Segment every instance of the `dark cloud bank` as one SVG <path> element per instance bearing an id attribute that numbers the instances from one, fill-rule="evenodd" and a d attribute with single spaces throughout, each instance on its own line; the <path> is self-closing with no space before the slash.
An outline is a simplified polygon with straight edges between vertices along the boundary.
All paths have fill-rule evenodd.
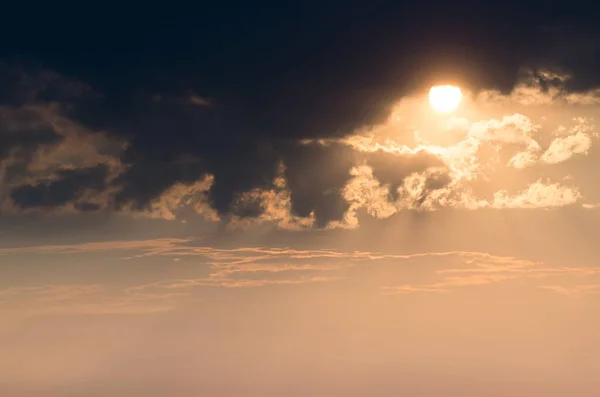
<path id="1" fill-rule="evenodd" d="M 374 177 L 394 188 L 407 174 L 440 164 L 425 156 L 404 157 L 380 153 L 361 155 L 341 144 L 305 144 L 301 140 L 340 137 L 384 120 L 395 100 L 435 80 L 447 78 L 474 89 L 493 88 L 509 91 L 523 65 L 558 66 L 574 72 L 571 90 L 581 90 L 596 85 L 594 73 L 598 66 L 597 31 L 580 19 L 575 26 L 568 12 L 509 6 L 480 7 L 469 4 L 400 6 L 391 2 L 374 1 L 367 5 L 345 1 L 343 8 L 326 2 L 318 8 L 307 5 L 282 8 L 257 5 L 246 9 L 147 10 L 148 15 L 142 19 L 133 8 L 103 9 L 74 18 L 78 10 L 41 9 L 27 20 L 36 30 L 14 30 L 27 14 L 14 6 L 0 34 L 4 43 L 0 68 L 0 157 L 4 210 L 50 210 L 68 205 L 79 211 L 144 211 L 177 183 L 192 184 L 210 174 L 215 178 L 206 198 L 220 216 L 257 217 L 265 208 L 235 205 L 238 195 L 257 189 L 275 189 L 274 183 L 283 163 L 292 214 L 299 217 L 314 215 L 317 228 L 342 219 L 349 206 L 341 196 L 351 168 L 363 161 L 372 166 Z M 432 190 L 448 182 L 439 175 L 429 185 Z"/>

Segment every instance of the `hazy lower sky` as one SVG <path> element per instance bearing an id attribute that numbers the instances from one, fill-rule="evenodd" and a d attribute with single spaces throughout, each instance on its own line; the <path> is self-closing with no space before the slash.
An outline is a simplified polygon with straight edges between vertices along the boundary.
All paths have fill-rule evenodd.
<path id="1" fill-rule="evenodd" d="M 592 18 L 564 9 L 557 12 L 504 3 L 498 5 L 361 3 L 352 2 L 291 5 L 268 4 L 150 8 L 36 4 L 8 7 L 0 32 L 0 395 L 17 397 L 374 396 L 540 397 L 595 396 L 600 388 L 600 270 L 597 232 L 600 227 L 600 130 L 597 126 L 600 105 L 599 32 Z M 463 96 L 457 108 L 444 114 L 433 109 L 427 93 L 435 84 L 459 86 Z"/>

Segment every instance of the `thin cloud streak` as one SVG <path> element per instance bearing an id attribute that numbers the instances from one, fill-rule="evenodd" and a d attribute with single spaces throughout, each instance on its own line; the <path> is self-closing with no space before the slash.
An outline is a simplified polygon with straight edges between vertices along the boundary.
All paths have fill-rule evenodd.
<path id="1" fill-rule="evenodd" d="M 311 284 L 357 282 L 361 285 L 361 268 L 378 275 L 379 269 L 388 269 L 389 276 L 363 286 L 375 293 L 387 295 L 421 292 L 448 293 L 459 288 L 483 286 L 517 280 L 527 280 L 531 286 L 566 294 L 568 282 L 581 277 L 595 277 L 600 275 L 600 268 L 548 267 L 537 261 L 470 251 L 430 252 L 411 254 L 392 254 L 364 251 L 342 251 L 323 249 L 308 250 L 260 247 L 218 248 L 198 245 L 202 240 L 186 239 L 155 239 L 135 241 L 118 241 L 56 246 L 37 246 L 6 248 L 0 249 L 0 254 L 9 259 L 14 255 L 48 254 L 65 256 L 86 254 L 95 255 L 111 252 L 136 250 L 137 254 L 120 256 L 124 266 L 133 261 L 164 257 L 173 260 L 191 260 L 190 264 L 201 276 L 163 279 L 143 284 L 118 287 L 98 284 L 31 285 L 0 289 L 0 310 L 11 311 L 24 307 L 35 313 L 143 313 L 176 309 L 187 300 L 208 288 L 235 289 L 262 288 L 272 286 L 291 287 Z M 426 268 L 430 278 L 441 280 L 427 283 L 389 285 L 391 279 L 405 280 L 415 266 Z M 537 284 L 539 279 L 556 279 L 566 286 L 551 287 Z M 593 293 L 595 288 L 579 287 L 574 293 Z"/>
<path id="2" fill-rule="evenodd" d="M 527 279 L 531 280 L 561 277 L 562 280 L 577 279 L 581 277 L 592 277 L 600 275 L 600 268 L 562 267 L 554 268 L 544 267 L 542 263 L 508 257 L 496 257 L 489 261 L 482 261 L 478 263 L 472 261 L 473 267 L 437 270 L 436 274 L 442 275 L 442 280 L 437 282 L 424 284 L 389 286 L 382 287 L 383 294 L 402 294 L 420 292 L 448 293 L 458 288 L 464 287 L 481 286 L 519 279 Z M 559 293 L 564 293 L 573 290 L 568 287 L 562 286 L 542 286 L 536 287 L 550 290 Z M 593 292 L 594 288 L 582 288 L 576 292 L 589 293 Z"/>

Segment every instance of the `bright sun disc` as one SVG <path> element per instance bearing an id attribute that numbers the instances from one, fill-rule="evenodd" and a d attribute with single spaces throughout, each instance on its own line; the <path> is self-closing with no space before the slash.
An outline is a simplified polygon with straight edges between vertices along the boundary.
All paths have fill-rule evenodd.
<path id="1" fill-rule="evenodd" d="M 461 100 L 462 96 L 460 88 L 458 87 L 447 85 L 443 85 L 441 86 L 435 86 L 430 89 L 429 94 L 429 100 L 431 105 L 436 111 L 446 113 L 455 110 L 458 106 Z"/>

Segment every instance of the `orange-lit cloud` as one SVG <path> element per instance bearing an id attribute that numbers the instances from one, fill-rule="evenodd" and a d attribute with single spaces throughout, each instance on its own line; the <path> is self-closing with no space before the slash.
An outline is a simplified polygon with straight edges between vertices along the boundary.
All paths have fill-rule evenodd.
<path id="1" fill-rule="evenodd" d="M 122 156 L 130 143 L 101 131 L 94 131 L 70 119 L 58 104 L 32 103 L 19 108 L 0 108 L 0 121 L 13 129 L 28 129 L 41 133 L 35 146 L 29 149 L 20 140 L 0 162 L 0 188 L 3 212 L 71 213 L 82 211 L 104 211 L 169 220 L 180 219 L 185 211 L 199 214 L 209 221 L 226 223 L 230 228 L 246 228 L 266 223 L 282 229 L 303 230 L 314 228 L 359 228 L 357 213 L 362 210 L 376 218 L 388 218 L 402 211 L 429 211 L 447 209 L 531 209 L 554 208 L 582 203 L 588 209 L 594 208 L 585 195 L 592 187 L 578 185 L 576 179 L 548 177 L 546 171 L 557 174 L 576 157 L 588 156 L 598 138 L 593 117 L 600 103 L 597 89 L 575 94 L 566 89 L 570 76 L 564 73 L 539 70 L 524 73 L 520 81 L 508 95 L 489 90 L 466 94 L 464 106 L 454 115 L 432 115 L 426 96 L 414 95 L 401 98 L 385 122 L 360 129 L 345 137 L 308 139 L 294 143 L 308 160 L 318 155 L 324 158 L 309 167 L 285 152 L 274 156 L 278 164 L 258 186 L 231 191 L 231 201 L 223 205 L 215 190 L 222 176 L 204 169 L 204 159 L 191 156 L 174 159 L 164 167 L 122 162 Z M 187 102 L 201 106 L 210 106 L 209 100 L 192 94 Z"/>
<path id="2" fill-rule="evenodd" d="M 538 286 L 538 288 L 551 291 L 556 293 L 570 297 L 579 297 L 587 295 L 593 295 L 600 294 L 600 284 L 590 284 L 586 285 L 544 285 Z"/>
<path id="3" fill-rule="evenodd" d="M 595 105 L 600 104 L 600 90 L 595 88 L 582 92 L 573 93 L 568 91 L 565 84 L 573 78 L 570 74 L 563 71 L 552 71 L 548 69 L 533 70 L 531 69 L 524 69 L 521 75 L 521 79 L 509 94 L 503 94 L 498 91 L 492 90 L 483 91 L 480 95 L 480 99 L 486 102 L 497 104 L 509 105 L 516 104 L 522 106 L 557 105 Z"/>
<path id="4" fill-rule="evenodd" d="M 198 277 L 182 276 L 177 278 L 177 272 L 171 272 L 172 277 L 141 284 L 132 284 L 120 286 L 97 284 L 63 284 L 18 286 L 0 289 L 0 310 L 24 310 L 36 312 L 68 313 L 75 312 L 102 313 L 119 312 L 140 313 L 175 309 L 188 299 L 206 288 L 243 289 L 273 286 L 291 287 L 309 284 L 338 283 L 348 282 L 361 284 L 362 269 L 368 269 L 370 274 L 381 274 L 386 276 L 373 278 L 363 286 L 374 294 L 382 293 L 386 295 L 415 292 L 450 292 L 456 289 L 496 284 L 524 279 L 531 288 L 545 289 L 565 294 L 595 293 L 596 287 L 570 286 L 583 276 L 592 278 L 600 276 L 600 267 L 549 267 L 538 261 L 466 251 L 444 252 L 428 252 L 413 254 L 388 254 L 365 251 L 344 251 L 320 249 L 309 250 L 257 247 L 221 248 L 199 245 L 199 241 L 188 239 L 157 239 L 125 242 L 121 241 L 58 246 L 37 246 L 0 249 L 4 261 L 15 255 L 42 253 L 53 255 L 96 255 L 101 252 L 118 254 L 122 250 L 123 267 L 132 261 L 145 261 L 160 258 L 184 260 L 198 273 Z M 431 281 L 408 283 L 410 270 L 416 267 L 423 268 Z"/>
<path id="5" fill-rule="evenodd" d="M 447 293 L 457 288 L 501 283 L 509 280 L 528 279 L 532 280 L 545 279 L 575 280 L 583 276 L 589 277 L 600 276 L 600 268 L 576 267 L 545 267 L 543 263 L 508 257 L 497 257 L 491 256 L 485 259 L 466 261 L 469 265 L 459 268 L 451 268 L 439 270 L 435 273 L 442 278 L 438 281 L 424 284 L 408 284 L 382 287 L 385 294 L 396 294 L 416 292 L 426 292 Z M 551 286 L 539 285 L 538 288 L 546 289 L 561 293 L 573 289 L 566 286 Z M 593 292 L 594 288 L 582 288 L 580 292 Z"/>

